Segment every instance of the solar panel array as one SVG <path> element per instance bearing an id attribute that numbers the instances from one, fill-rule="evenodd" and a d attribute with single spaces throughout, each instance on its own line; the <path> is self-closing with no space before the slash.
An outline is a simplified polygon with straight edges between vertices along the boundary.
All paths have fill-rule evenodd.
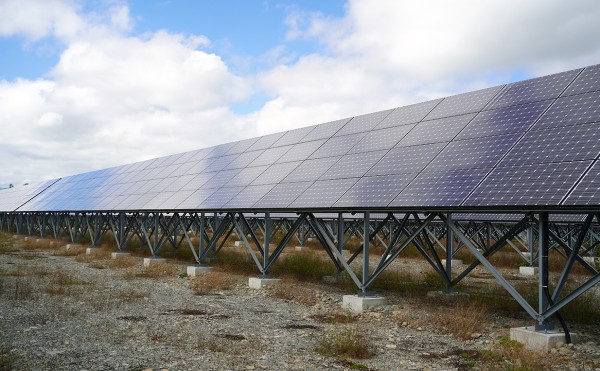
<path id="1" fill-rule="evenodd" d="M 0 191 L 0 211 L 55 211 L 220 210 L 343 209 L 364 208 L 443 207 L 580 206 L 600 206 L 600 65 L 589 67 L 355 117 L 117 167 L 80 174 L 37 185 Z"/>

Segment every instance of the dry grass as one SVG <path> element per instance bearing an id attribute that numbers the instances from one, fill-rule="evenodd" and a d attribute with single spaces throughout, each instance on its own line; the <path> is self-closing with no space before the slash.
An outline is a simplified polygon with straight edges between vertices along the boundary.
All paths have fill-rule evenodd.
<path id="1" fill-rule="evenodd" d="M 121 269 L 135 267 L 137 264 L 137 260 L 135 257 L 129 256 L 120 256 L 115 259 L 111 259 L 106 262 L 106 267 L 113 269 Z"/>
<path id="2" fill-rule="evenodd" d="M 207 295 L 219 292 L 233 289 L 236 283 L 240 282 L 240 278 L 221 272 L 208 272 L 194 278 L 189 282 L 192 290 L 195 295 Z"/>
<path id="3" fill-rule="evenodd" d="M 330 276 L 336 274 L 336 269 L 332 262 L 323 258 L 322 256 L 313 252 L 301 252 L 282 257 L 276 262 L 271 272 L 275 275 L 284 275 L 299 281 L 321 282 L 323 276 Z"/>
<path id="4" fill-rule="evenodd" d="M 369 338 L 365 336 L 363 332 L 359 331 L 355 326 L 350 327 L 337 327 L 332 330 L 327 332 L 319 341 L 315 349 L 316 352 L 322 355 L 341 358 L 367 359 L 371 358 L 376 354 L 375 350 L 375 346 L 371 343 Z"/>
<path id="5" fill-rule="evenodd" d="M 111 252 L 107 249 L 103 249 L 101 248 L 100 250 L 94 251 L 90 254 L 87 254 L 84 250 L 84 252 L 76 256 L 75 257 L 75 261 L 83 263 L 90 263 L 94 261 L 101 260 L 105 260 L 110 258 L 111 254 Z"/>
<path id="6" fill-rule="evenodd" d="M 179 270 L 179 267 L 166 263 L 168 264 L 155 264 L 147 267 L 143 267 L 140 271 L 134 273 L 130 271 L 126 272 L 125 277 L 127 279 L 139 278 L 158 279 L 168 277 L 176 277 Z"/>
<path id="7" fill-rule="evenodd" d="M 82 246 L 80 246 L 68 248 L 65 246 L 60 248 L 56 251 L 54 253 L 55 256 L 71 257 L 79 255 L 86 252 L 86 248 Z"/>
<path id="8" fill-rule="evenodd" d="M 30 279 L 29 278 L 17 277 L 14 282 L 14 300 L 21 300 L 25 301 L 35 299 L 34 289 Z"/>
<path id="9" fill-rule="evenodd" d="M 552 368 L 561 363 L 559 357 L 547 352 L 527 350 L 518 342 L 511 340 L 507 337 L 500 338 L 499 343 L 494 345 L 490 350 L 483 350 L 479 352 L 479 357 L 482 362 L 481 368 L 485 370 L 505 369 L 508 370 L 547 370 Z"/>
<path id="10" fill-rule="evenodd" d="M 317 304 L 316 290 L 314 288 L 306 287 L 306 285 L 302 285 L 295 283 L 283 281 L 282 280 L 269 288 L 268 292 L 268 296 L 290 301 L 307 306 L 313 306 Z"/>
<path id="11" fill-rule="evenodd" d="M 358 320 L 358 316 L 353 314 L 348 311 L 345 312 L 339 312 L 319 314 L 315 314 L 309 317 L 319 323 L 334 324 L 347 324 L 356 322 Z"/>

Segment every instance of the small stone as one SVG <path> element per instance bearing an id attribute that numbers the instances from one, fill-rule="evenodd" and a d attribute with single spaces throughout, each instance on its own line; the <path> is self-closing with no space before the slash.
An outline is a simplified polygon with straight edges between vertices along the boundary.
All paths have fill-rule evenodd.
<path id="1" fill-rule="evenodd" d="M 402 326 L 404 327 L 408 326 L 408 322 L 402 322 Z"/>
<path id="2" fill-rule="evenodd" d="M 419 331 L 420 331 L 424 330 L 420 327 L 417 327 L 418 332 Z"/>
<path id="3" fill-rule="evenodd" d="M 386 344 L 386 346 L 385 347 L 389 349 L 395 349 L 398 347 L 394 344 Z"/>
<path id="4" fill-rule="evenodd" d="M 560 348 L 564 346 L 565 344 L 564 342 L 560 341 L 558 341 L 557 343 L 556 341 L 555 348 Z"/>
<path id="5" fill-rule="evenodd" d="M 248 365 L 250 366 L 246 366 L 246 369 L 249 370 L 254 370 L 254 366 Z"/>
<path id="6" fill-rule="evenodd" d="M 479 333 L 473 333 L 470 335 L 471 339 L 477 339 L 481 337 L 483 335 Z"/>
<path id="7" fill-rule="evenodd" d="M 570 343 L 568 344 L 567 345 L 568 348 L 573 348 L 574 346 L 574 344 L 572 343 Z"/>

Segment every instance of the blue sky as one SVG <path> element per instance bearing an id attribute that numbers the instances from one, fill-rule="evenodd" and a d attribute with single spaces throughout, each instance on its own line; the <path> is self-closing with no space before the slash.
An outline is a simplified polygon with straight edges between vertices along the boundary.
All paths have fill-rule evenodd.
<path id="1" fill-rule="evenodd" d="M 588 65 L 599 63 L 600 3 L 594 0 L 553 1 L 405 0 L 267 0 L 263 1 L 69 0 L 0 0 L 0 169 L 0 185 L 38 181 L 329 121 Z"/>

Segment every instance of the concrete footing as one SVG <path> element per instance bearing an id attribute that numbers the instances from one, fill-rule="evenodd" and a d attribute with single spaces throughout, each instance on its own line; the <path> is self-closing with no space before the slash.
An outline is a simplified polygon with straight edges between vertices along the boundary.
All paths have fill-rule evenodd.
<path id="1" fill-rule="evenodd" d="M 427 294 L 428 297 L 433 298 L 441 298 L 455 300 L 467 300 L 471 297 L 468 293 L 457 291 L 429 291 Z"/>
<path id="2" fill-rule="evenodd" d="M 13 235 L 12 236 L 13 239 L 18 239 L 19 237 L 19 235 L 15 235 L 17 234 Z"/>
<path id="3" fill-rule="evenodd" d="M 589 264 L 593 266 L 595 266 L 596 262 L 598 261 L 597 258 L 588 256 L 584 257 L 583 256 L 583 260 Z"/>
<path id="4" fill-rule="evenodd" d="M 349 310 L 354 313 L 361 313 L 368 310 L 387 304 L 387 298 L 380 296 L 367 296 L 363 297 L 356 295 L 344 295 L 342 304 L 343 308 Z"/>
<path id="5" fill-rule="evenodd" d="M 152 257 L 148 258 L 144 258 L 143 261 L 143 265 L 144 267 L 148 267 L 152 265 L 160 264 L 164 264 L 167 262 L 165 258 L 155 257 Z"/>
<path id="6" fill-rule="evenodd" d="M 94 247 L 90 247 L 86 248 L 86 253 L 87 255 L 91 255 L 100 251 L 100 248 Z M 69 249 L 68 245 L 67 244 L 67 249 Z"/>
<path id="7" fill-rule="evenodd" d="M 299 252 L 308 250 L 309 249 L 305 246 L 295 246 L 295 251 L 299 251 Z"/>
<path id="8" fill-rule="evenodd" d="M 208 266 L 205 266 L 196 265 L 192 266 L 187 266 L 187 275 L 191 277 L 193 277 L 203 274 L 201 273 L 206 273 L 212 271 L 212 267 Z"/>
<path id="9" fill-rule="evenodd" d="M 66 243 L 65 248 L 67 251 L 70 250 L 75 249 L 81 247 L 81 245 L 77 244 L 67 244 Z"/>
<path id="10" fill-rule="evenodd" d="M 451 262 L 452 266 L 461 265 L 463 264 L 463 261 L 459 259 L 452 259 Z M 441 262 L 444 267 L 445 267 L 446 263 L 446 259 L 441 259 Z"/>
<path id="11" fill-rule="evenodd" d="M 122 257 L 129 257 L 130 255 L 129 253 L 123 252 L 113 252 L 111 255 L 112 259 L 116 259 Z"/>
<path id="12" fill-rule="evenodd" d="M 522 266 L 520 267 L 519 268 L 519 274 L 525 276 L 536 276 L 538 271 L 538 267 Z"/>
<path id="13" fill-rule="evenodd" d="M 238 241 L 234 241 L 234 246 L 237 247 L 241 247 L 243 246 L 243 242 L 239 240 Z"/>
<path id="14" fill-rule="evenodd" d="M 265 288 L 276 283 L 280 281 L 280 279 L 271 278 L 251 277 L 250 276 L 248 284 L 250 288 L 256 289 L 260 289 Z"/>
<path id="15" fill-rule="evenodd" d="M 533 326 L 527 327 L 510 328 L 510 338 L 523 344 L 524 344 L 525 348 L 533 350 L 543 350 L 547 351 L 553 348 L 555 348 L 557 343 L 565 343 L 565 334 L 561 332 L 556 331 L 540 332 L 536 332 Z M 570 332 L 571 340 L 573 343 L 576 338 L 576 334 Z"/>

